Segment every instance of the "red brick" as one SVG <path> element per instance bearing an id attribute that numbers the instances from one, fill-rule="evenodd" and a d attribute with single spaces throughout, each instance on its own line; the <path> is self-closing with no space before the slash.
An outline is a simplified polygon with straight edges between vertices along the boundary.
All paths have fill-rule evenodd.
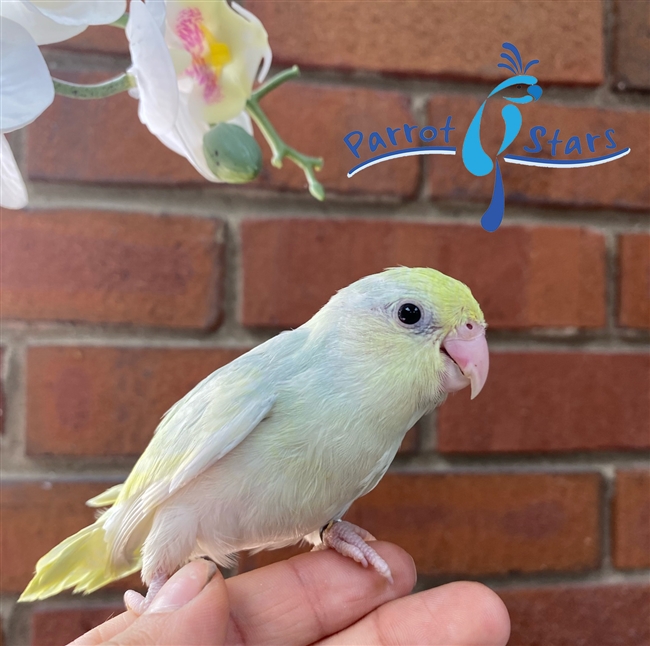
<path id="1" fill-rule="evenodd" d="M 205 180 L 185 159 L 167 148 L 139 121 L 137 114 L 138 102 L 125 93 L 96 101 L 83 101 L 57 96 L 51 107 L 26 129 L 24 164 L 28 178 L 32 180 L 161 185 L 168 186 L 206 184 Z M 124 70 L 114 70 L 101 74 L 66 74 L 65 79 L 73 82 L 86 83 L 110 78 Z"/>
<path id="2" fill-rule="evenodd" d="M 650 418 L 650 402 L 647 395 L 650 390 L 650 356 L 630 354 L 599 354 L 575 352 L 546 352 L 528 353 L 506 352 L 491 354 L 490 376 L 480 396 L 470 404 L 463 394 L 453 396 L 440 408 L 438 416 L 438 450 L 444 453 L 544 452 L 559 451 L 648 449 L 650 445 L 648 422 Z"/>
<path id="3" fill-rule="evenodd" d="M 639 646 L 646 646 L 650 641 L 650 624 L 648 617 L 650 610 L 650 585 L 588 585 L 554 586 L 535 588 L 496 590 L 507 606 L 510 615 L 512 627 L 509 646 Z"/>
<path id="4" fill-rule="evenodd" d="M 408 431 L 403 440 L 397 453 L 403 454 L 408 453 L 412 453 L 417 451 L 419 443 L 420 431 L 420 425 L 419 423 Z"/>
<path id="5" fill-rule="evenodd" d="M 605 130 L 612 128 L 617 150 L 630 147 L 631 153 L 616 161 L 592 167 L 573 169 L 554 169 L 524 166 L 500 161 L 506 196 L 506 222 L 513 202 L 524 202 L 591 207 L 611 207 L 623 209 L 648 209 L 650 205 L 650 132 L 647 126 L 649 112 L 640 110 L 594 108 L 579 106 L 565 106 L 547 102 L 543 97 L 539 102 L 522 106 L 523 125 L 517 139 L 506 149 L 506 154 L 536 156 L 523 150 L 523 146 L 532 147 L 530 128 L 539 125 L 545 127 L 548 135 L 539 138 L 544 148 L 537 156 L 551 159 L 551 146 L 546 143 L 557 129 L 563 143 L 556 150 L 556 159 L 576 159 L 578 153 L 564 154 L 564 147 L 571 136 L 580 136 L 583 159 L 614 152 L 606 148 Z M 430 125 L 444 124 L 447 116 L 452 115 L 452 125 L 457 129 L 450 133 L 450 144 L 458 147 L 456 156 L 430 156 L 430 189 L 432 198 L 478 200 L 488 205 L 493 190 L 494 172 L 484 177 L 474 177 L 463 166 L 461 151 L 464 137 L 470 122 L 485 97 L 475 98 L 465 95 L 438 95 L 432 99 L 429 108 Z M 487 103 L 481 126 L 482 145 L 492 157 L 498 150 L 503 134 L 501 107 L 505 102 L 498 98 Z M 601 136 L 594 143 L 595 154 L 590 152 L 586 142 L 586 132 Z"/>
<path id="6" fill-rule="evenodd" d="M 604 240 L 600 234 L 579 228 L 519 227 L 502 226 L 497 232 L 488 234 L 480 226 L 444 225 L 399 222 L 392 220 L 331 220 L 276 219 L 245 221 L 242 225 L 243 281 L 243 301 L 241 319 L 244 325 L 255 327 L 293 327 L 301 324 L 316 312 L 337 290 L 366 275 L 397 265 L 434 267 L 466 283 L 479 301 L 490 325 L 496 328 L 522 328 L 538 326 L 601 327 L 605 322 Z"/>
<path id="7" fill-rule="evenodd" d="M 642 234 L 623 234 L 619 240 L 619 274 L 620 288 L 619 325 L 635 328 L 650 328 L 650 236 Z"/>
<path id="8" fill-rule="evenodd" d="M 98 322 L 148 325 L 161 327 L 206 329 L 216 326 L 220 312 L 221 250 L 222 224 L 217 220 L 185 217 L 161 217 L 138 214 L 81 210 L 74 211 L 14 212 L 2 211 L 2 268 L 2 317 L 8 319 Z"/>
<path id="9" fill-rule="evenodd" d="M 613 540 L 613 559 L 615 566 L 622 569 L 645 568 L 650 568 L 650 471 L 622 471 L 617 473 L 615 497 L 613 503 L 612 526 Z"/>
<path id="10" fill-rule="evenodd" d="M 128 56 L 129 52 L 128 42 L 124 30 L 106 25 L 92 26 L 85 31 L 73 38 L 46 46 L 44 49 L 49 50 L 65 50 L 83 53 L 94 53 L 114 55 L 123 55 Z"/>
<path id="11" fill-rule="evenodd" d="M 354 503 L 346 518 L 373 533 L 376 537 L 398 544 L 413 556 L 419 573 L 429 575 L 471 575 L 504 574 L 516 572 L 567 571 L 584 570 L 597 567 L 599 558 L 599 521 L 600 477 L 595 474 L 552 475 L 546 474 L 459 474 L 449 475 L 389 473 L 371 493 Z M 295 554 L 294 548 L 247 557 L 242 564 L 246 570 Z"/>
<path id="12" fill-rule="evenodd" d="M 593 327 L 603 326 L 605 319 L 605 260 L 604 241 L 602 235 L 591 230 L 574 228 L 540 228 L 532 230 L 528 249 L 530 274 L 527 301 L 531 325 Z"/>
<path id="13" fill-rule="evenodd" d="M 139 454 L 145 449 L 162 415 L 177 401 L 207 375 L 237 357 L 243 351 L 234 349 L 182 349 L 99 347 L 32 347 L 28 349 L 27 370 L 27 454 L 32 455 L 57 455 L 98 456 Z"/>
<path id="14" fill-rule="evenodd" d="M 498 79 L 504 75 L 499 63 L 502 43 L 509 40 L 519 47 L 524 60 L 541 59 L 533 71 L 544 81 L 573 84 L 599 84 L 603 79 L 603 8 L 600 2 L 574 3 L 509 1 L 462 3 L 417 1 L 413 2 L 321 2 L 314 0 L 299 2 L 271 2 L 246 0 L 246 7 L 260 18 L 268 31 L 275 62 L 280 63 L 350 70 L 356 69 L 440 77 Z"/>
<path id="15" fill-rule="evenodd" d="M 0 581 L 0 591 L 4 593 L 20 593 L 31 578 L 38 559 L 57 544 L 94 520 L 94 510 L 85 506 L 85 501 L 117 483 L 113 480 L 87 482 L 73 481 L 54 482 L 30 480 L 11 480 L 5 477 L 0 488 L 0 510 L 2 517 L 0 528 L 0 545 L 3 557 L 3 569 Z M 135 577 L 130 577 L 114 584 L 120 588 L 133 587 Z"/>
<path id="16" fill-rule="evenodd" d="M 391 145 L 386 133 L 386 126 L 401 127 L 406 123 L 412 125 L 416 123 L 410 107 L 410 98 L 403 93 L 366 89 L 338 88 L 320 85 L 291 83 L 265 97 L 262 106 L 284 140 L 303 153 L 324 158 L 324 167 L 316 175 L 327 191 L 342 193 L 370 193 L 409 196 L 416 191 L 420 176 L 420 163 L 417 157 L 408 157 L 373 166 L 348 179 L 347 172 L 364 158 L 356 159 L 342 139 L 351 131 L 358 130 L 364 133 L 364 142 L 359 149 L 359 155 L 368 150 L 368 138 L 373 130 L 382 133 L 387 145 Z M 264 154 L 264 167 L 257 185 L 307 191 L 304 173 L 287 159 L 280 170 L 271 166 L 269 148 L 258 131 L 257 137 Z"/>
<path id="17" fill-rule="evenodd" d="M 641 89 L 650 89 L 650 40 L 648 36 L 650 29 L 650 12 L 647 0 L 616 0 L 615 7 L 615 25 L 614 64 L 619 87 Z"/>
<path id="18" fill-rule="evenodd" d="M 109 606 L 66 609 L 48 609 L 38 608 L 31 616 L 31 646 L 64 646 L 80 636 L 114 616 L 121 614 L 124 610 L 124 606 L 116 605 L 107 605 Z"/>

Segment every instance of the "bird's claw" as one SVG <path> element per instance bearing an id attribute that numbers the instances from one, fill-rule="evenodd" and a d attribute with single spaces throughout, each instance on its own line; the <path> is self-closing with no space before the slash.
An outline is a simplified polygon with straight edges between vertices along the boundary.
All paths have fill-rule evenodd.
<path id="1" fill-rule="evenodd" d="M 369 565 L 392 584 L 393 580 L 390 568 L 382 557 L 370 546 L 365 542 L 376 540 L 374 536 L 362 528 L 346 521 L 332 521 L 321 532 L 322 545 L 358 562 L 366 569 Z"/>
<path id="2" fill-rule="evenodd" d="M 168 578 L 167 574 L 157 573 L 153 578 L 148 588 L 146 597 L 133 590 L 127 590 L 124 595 L 124 602 L 127 609 L 132 611 L 139 616 L 149 607 L 154 598 L 166 582 Z"/>

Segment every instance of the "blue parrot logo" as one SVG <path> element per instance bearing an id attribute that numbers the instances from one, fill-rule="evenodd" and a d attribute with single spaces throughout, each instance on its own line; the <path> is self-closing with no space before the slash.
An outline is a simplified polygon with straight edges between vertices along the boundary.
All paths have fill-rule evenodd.
<path id="1" fill-rule="evenodd" d="M 529 68 L 540 62 L 535 59 L 523 66 L 521 55 L 513 44 L 506 42 L 502 46 L 506 51 L 500 55 L 508 63 L 499 63 L 498 66 L 510 70 L 514 76 L 496 86 L 481 105 L 473 118 L 463 141 L 462 152 L 463 163 L 469 172 L 476 176 L 486 176 L 496 167 L 494 186 L 490 205 L 481 218 L 482 227 L 488 231 L 495 231 L 500 225 L 504 215 L 505 205 L 504 188 L 498 158 L 516 138 L 522 126 L 522 116 L 518 106 L 538 100 L 543 92 L 535 77 L 526 74 Z M 494 161 L 486 154 L 481 144 L 480 131 L 483 112 L 488 99 L 507 89 L 512 96 L 500 95 L 508 102 L 501 111 L 505 126 L 505 133 Z"/>
<path id="2" fill-rule="evenodd" d="M 498 67 L 506 69 L 513 75 L 492 89 L 473 117 L 463 139 L 462 158 L 465 167 L 472 175 L 483 177 L 495 171 L 493 192 L 489 206 L 481 218 L 481 226 L 488 232 L 496 231 L 502 223 L 505 207 L 505 196 L 500 161 L 524 166 L 563 170 L 589 167 L 613 162 L 631 153 L 630 147 L 620 148 L 614 139 L 615 128 L 607 128 L 602 135 L 588 132 L 582 137 L 573 134 L 565 142 L 559 138 L 560 128 L 554 129 L 553 137 L 544 142 L 550 144 L 550 157 L 536 155 L 543 151 L 542 139 L 547 133 L 547 126 L 535 125 L 529 129 L 530 143 L 523 146 L 524 155 L 505 153 L 521 130 L 523 120 L 519 106 L 539 100 L 543 94 L 537 78 L 528 74 L 528 70 L 540 61 L 534 59 L 524 65 L 519 50 L 511 43 L 505 42 Z M 452 125 L 452 114 L 441 120 L 434 125 L 419 126 L 406 123 L 386 127 L 385 132 L 375 129 L 366 136 L 362 130 L 352 130 L 343 137 L 343 141 L 358 163 L 347 172 L 348 179 L 374 165 L 399 158 L 421 155 L 434 155 L 453 156 L 459 152 L 455 142 L 457 128 Z M 488 99 L 498 98 L 506 102 L 500 111 L 505 125 L 503 137 L 497 152 L 491 156 L 486 153 L 481 142 L 481 122 Z M 564 158 L 556 158 L 558 144 L 563 144 Z M 371 157 L 364 159 L 362 154 L 364 142 Z M 607 149 L 597 151 L 596 140 Z M 588 149 L 583 156 L 584 143 Z"/>

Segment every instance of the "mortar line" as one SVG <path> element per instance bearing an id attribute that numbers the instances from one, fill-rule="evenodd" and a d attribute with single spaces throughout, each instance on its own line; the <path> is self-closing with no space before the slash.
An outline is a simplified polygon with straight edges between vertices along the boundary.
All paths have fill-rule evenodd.
<path id="1" fill-rule="evenodd" d="M 602 4 L 603 18 L 603 59 L 605 76 L 604 85 L 610 91 L 614 88 L 615 72 L 615 57 L 617 18 L 616 8 L 613 0 L 604 0 Z M 617 94 L 612 91 L 612 95 Z"/>
<path id="2" fill-rule="evenodd" d="M 580 451 L 526 455 L 521 453 L 503 454 L 483 454 L 452 457 L 429 452 L 398 454 L 390 468 L 390 473 L 408 475 L 420 474 L 437 475 L 553 475 L 557 476 L 590 473 L 597 473 L 604 477 L 609 477 L 617 470 L 650 470 L 650 451 L 646 450 L 612 452 Z M 13 461 L 10 468 L 3 469 L 1 480 L 27 482 L 35 481 L 58 482 L 118 482 L 125 479 L 138 456 L 59 456 L 31 458 L 27 464 L 19 464 Z"/>
<path id="3" fill-rule="evenodd" d="M 416 74 L 405 76 L 398 73 L 365 70 L 349 71 L 311 68 L 304 65 L 297 83 L 308 85 L 325 85 L 340 89 L 365 89 L 406 94 L 422 92 L 433 94 L 458 94 L 482 96 L 491 90 L 498 75 L 490 79 L 469 75 L 464 77 L 450 74 Z M 546 80 L 541 80 L 547 100 L 559 104 L 572 106 L 623 108 L 628 107 L 645 107 L 644 96 L 634 92 L 624 94 L 613 92 L 608 82 L 606 66 L 603 84 L 591 84 L 575 85 L 575 83 Z M 75 51 L 51 48 L 44 52 L 49 68 L 61 74 L 87 72 L 104 72 L 108 75 L 125 70 L 130 66 L 129 54 L 105 53 L 94 51 Z M 290 67 L 290 63 L 280 66 L 272 66 L 269 76 Z M 607 56 L 608 42 L 605 38 L 604 47 Z"/>
<path id="4" fill-rule="evenodd" d="M 617 324 L 618 282 L 619 277 L 618 270 L 617 235 L 609 229 L 603 232 L 605 240 L 605 278 L 606 300 L 606 326 L 612 333 L 616 334 Z"/>
<path id="5" fill-rule="evenodd" d="M 268 194 L 251 189 L 236 196 L 220 194 L 221 188 L 208 187 L 200 193 L 191 188 L 186 191 L 156 187 L 135 190 L 117 186 L 110 188 L 93 185 L 72 187 L 64 184 L 38 183 L 30 185 L 30 211 L 35 212 L 47 212 L 60 209 L 82 210 L 87 209 L 126 213 L 139 212 L 152 215 L 164 214 L 176 217 L 209 217 L 238 223 L 244 219 L 288 218 L 293 219 L 348 219 L 352 220 L 381 219 L 444 225 L 469 225 L 480 227 L 479 218 L 485 207 L 483 201 L 461 202 L 445 199 L 423 202 L 416 201 L 374 200 L 366 196 L 349 196 L 330 194 L 326 203 L 320 203 L 301 193 L 291 194 L 288 202 L 279 194 Z M 515 203 L 509 205 L 508 221 L 502 226 L 534 226 L 568 228 L 580 227 L 619 233 L 647 231 L 650 224 L 647 212 L 641 210 L 619 211 L 611 209 L 591 209 L 573 205 L 542 205 Z"/>
<path id="6" fill-rule="evenodd" d="M 438 409 L 434 409 L 423 418 L 425 420 L 420 439 L 418 454 L 434 453 L 438 450 Z"/>
<path id="7" fill-rule="evenodd" d="M 416 156 L 418 163 L 419 179 L 413 200 L 420 203 L 426 203 L 428 200 L 428 160 L 426 155 Z M 415 122 L 419 127 L 423 127 L 426 123 L 427 119 L 427 106 L 429 98 L 425 93 L 414 92 L 410 98 L 410 107 L 414 117 Z"/>
<path id="8" fill-rule="evenodd" d="M 615 489 L 615 468 L 613 465 L 610 469 L 604 469 L 602 472 L 602 497 L 600 506 L 601 528 L 601 557 L 602 555 L 601 568 L 604 573 L 611 574 L 615 572 L 612 562 L 612 515 L 611 511 Z"/>
<path id="9" fill-rule="evenodd" d="M 5 392 L 6 414 L 4 418 L 3 434 L 0 443 L 2 450 L 2 460 L 11 463 L 15 461 L 20 462 L 25 452 L 26 446 L 26 418 L 27 412 L 26 389 L 26 345 L 23 339 L 18 338 L 9 345 L 5 347 L 5 351 L 9 350 L 6 360 L 8 363 L 6 379 L 2 379 Z"/>
<path id="10" fill-rule="evenodd" d="M 59 346 L 74 347 L 115 347 L 151 349 L 218 349 L 247 348 L 265 341 L 288 328 L 280 327 L 251 328 L 242 325 L 237 321 L 232 321 L 230 326 L 223 325 L 210 334 L 198 332 L 182 334 L 171 329 L 139 327 L 136 331 L 123 326 L 79 324 L 73 328 L 65 323 L 45 322 L 40 326 L 15 322 L 4 322 L 7 340 L 3 342 L 7 347 L 18 342 L 27 347 Z M 517 330 L 489 328 L 489 341 L 491 350 L 502 353 L 541 352 L 545 351 L 602 353 L 611 354 L 645 354 L 650 347 L 650 334 L 645 331 L 609 330 L 602 328 L 591 330 L 572 328 L 549 327 Z"/>
<path id="11" fill-rule="evenodd" d="M 328 70 L 304 69 L 298 81 L 306 85 L 315 84 L 330 85 L 339 88 L 365 88 L 374 90 L 412 94 L 421 92 L 433 95 L 452 94 L 482 97 L 492 89 L 497 77 L 491 79 L 467 78 L 445 78 L 405 77 L 368 71 L 353 73 Z M 610 109 L 625 108 L 645 108 L 647 104 L 643 99 L 643 95 L 632 92 L 624 95 L 612 92 L 606 83 L 606 77 L 601 84 L 585 85 L 578 86 L 574 84 L 540 80 L 547 102 L 572 107 L 605 107 Z"/>
<path id="12" fill-rule="evenodd" d="M 650 570 L 643 569 L 637 571 L 621 572 L 617 571 L 610 573 L 596 569 L 594 570 L 539 572 L 485 576 L 479 575 L 474 576 L 465 574 L 439 576 L 431 575 L 418 575 L 417 591 L 445 584 L 453 581 L 464 580 L 480 582 L 497 591 L 502 590 L 521 590 L 531 588 L 552 588 L 558 586 L 568 586 L 580 589 L 598 585 L 608 586 L 625 584 L 634 585 L 647 585 L 650 581 Z"/>
<path id="13" fill-rule="evenodd" d="M 518 451 L 495 453 L 484 452 L 472 454 L 442 454 L 435 452 L 422 453 L 417 455 L 397 455 L 390 469 L 398 473 L 509 473 L 513 474 L 526 473 L 550 473 L 561 474 L 577 470 L 600 473 L 604 476 L 611 474 L 614 469 L 623 468 L 650 469 L 650 449 L 635 449 L 612 451 L 603 451 L 582 449 L 551 452 L 529 452 Z"/>
<path id="14" fill-rule="evenodd" d="M 222 321 L 219 327 L 211 336 L 211 340 L 216 340 L 231 337 L 234 329 L 238 327 L 234 306 L 237 296 L 236 289 L 236 285 L 233 281 L 233 274 L 236 273 L 235 260 L 233 256 L 234 246 L 233 225 L 229 218 L 225 217 L 223 221 L 225 239 L 223 253 L 223 271 L 222 282 L 223 296 L 221 306 Z"/>

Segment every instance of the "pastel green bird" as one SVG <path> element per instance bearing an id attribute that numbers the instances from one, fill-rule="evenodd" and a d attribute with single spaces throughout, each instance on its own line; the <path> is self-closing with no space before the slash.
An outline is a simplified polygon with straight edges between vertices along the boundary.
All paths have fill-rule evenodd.
<path id="1" fill-rule="evenodd" d="M 484 315 L 466 285 L 433 269 L 399 267 L 363 278 L 338 292 L 314 317 L 297 329 L 281 333 L 208 376 L 165 414 L 151 441 L 125 482 L 88 501 L 89 506 L 108 509 L 92 524 L 62 542 L 37 562 L 35 575 L 19 601 L 41 600 L 69 588 L 86 594 L 139 570 L 149 589 L 147 605 L 167 578 L 180 566 L 194 557 L 208 556 L 220 565 L 229 565 L 238 551 L 272 549 L 306 540 L 318 549 L 331 548 L 392 580 L 388 566 L 369 544 L 371 534 L 340 519 L 356 499 L 372 490 L 385 474 L 408 430 L 425 414 L 440 405 L 450 393 L 471 385 L 472 399 L 481 391 L 488 374 L 488 356 Z M 132 592 L 132 607 L 140 604 Z"/>

